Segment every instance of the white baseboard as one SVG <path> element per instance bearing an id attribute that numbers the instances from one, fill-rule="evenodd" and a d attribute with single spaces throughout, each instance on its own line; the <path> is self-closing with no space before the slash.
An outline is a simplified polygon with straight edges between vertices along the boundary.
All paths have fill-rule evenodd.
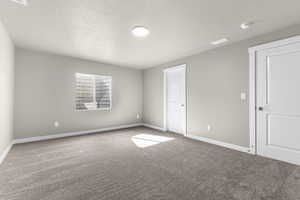
<path id="1" fill-rule="evenodd" d="M 65 133 L 57 134 L 53 135 L 41 136 L 34 137 L 21 139 L 15 139 L 13 143 L 16 144 L 32 142 L 39 141 L 54 139 L 68 137 L 72 136 L 76 136 L 88 134 L 103 132 L 108 131 L 117 130 L 127 128 L 135 127 L 139 126 L 143 126 L 143 124 L 141 123 L 137 123 L 135 124 L 124 125 L 118 126 L 105 128 L 90 130 L 81 131 Z"/>
<path id="2" fill-rule="evenodd" d="M 231 149 L 247 153 L 254 154 L 251 150 L 250 148 L 245 147 L 228 143 L 223 142 L 207 138 L 198 136 L 194 136 L 188 135 L 186 137 L 190 138 L 191 139 L 197 140 L 208 143 L 220 146 Z M 156 126 L 145 123 L 143 123 L 143 126 L 154 129 L 162 131 L 166 131 L 167 130 L 161 127 Z"/>
<path id="3" fill-rule="evenodd" d="M 119 126 L 104 128 L 91 130 L 72 132 L 59 134 L 43 136 L 39 136 L 35 137 L 20 139 L 15 139 L 4 151 L 0 156 L 0 164 L 3 162 L 7 155 L 14 143 L 15 144 L 26 143 L 31 142 L 47 140 L 61 138 L 73 136 L 77 136 L 82 135 L 96 133 L 121 129 L 134 127 L 143 126 L 162 131 L 166 131 L 164 128 L 144 123 L 138 123 L 134 124 L 124 125 Z M 248 153 L 252 153 L 251 152 L 250 148 L 244 147 L 237 145 L 226 143 L 203 137 L 197 136 L 192 136 L 188 135 L 187 137 L 193 139 L 212 144 L 239 151 Z"/>
<path id="4" fill-rule="evenodd" d="M 2 153 L 0 156 L 0 165 L 1 165 L 3 161 L 4 161 L 6 157 L 13 145 L 13 142 L 11 142 Z"/>
<path id="5" fill-rule="evenodd" d="M 186 136 L 186 137 L 197 140 L 208 143 L 220 146 L 231 149 L 247 153 L 250 153 L 251 155 L 251 151 L 250 148 L 245 147 L 233 144 L 223 142 L 207 138 L 198 136 L 193 136 L 190 135 Z"/>
<path id="6" fill-rule="evenodd" d="M 146 127 L 158 130 L 163 131 L 164 131 L 165 133 L 166 129 L 158 126 L 148 124 L 146 123 L 141 124 Z"/>

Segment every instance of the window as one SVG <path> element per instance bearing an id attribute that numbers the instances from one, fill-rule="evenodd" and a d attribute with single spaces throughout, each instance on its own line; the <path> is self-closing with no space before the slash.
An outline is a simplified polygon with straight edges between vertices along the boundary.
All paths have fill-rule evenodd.
<path id="1" fill-rule="evenodd" d="M 111 108 L 111 90 L 112 77 L 110 76 L 104 76 L 88 74 L 76 73 L 76 110 L 110 110 Z"/>

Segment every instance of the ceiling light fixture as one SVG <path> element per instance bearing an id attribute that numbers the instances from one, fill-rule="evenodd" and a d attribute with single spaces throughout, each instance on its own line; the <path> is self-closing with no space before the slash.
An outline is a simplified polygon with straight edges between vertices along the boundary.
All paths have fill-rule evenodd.
<path id="1" fill-rule="evenodd" d="M 132 34 L 137 37 L 145 37 L 149 35 L 150 33 L 150 31 L 145 27 L 141 26 L 137 26 L 132 29 Z"/>
<path id="2" fill-rule="evenodd" d="M 212 45 L 219 45 L 225 43 L 229 41 L 227 38 L 224 38 L 211 42 Z"/>
<path id="3" fill-rule="evenodd" d="M 246 29 L 250 28 L 254 23 L 255 22 L 244 22 L 246 23 L 242 23 L 240 26 L 240 28 L 245 30 Z"/>
<path id="4" fill-rule="evenodd" d="M 27 0 L 10 0 L 13 2 L 20 4 L 24 6 L 27 6 L 28 2 Z"/>

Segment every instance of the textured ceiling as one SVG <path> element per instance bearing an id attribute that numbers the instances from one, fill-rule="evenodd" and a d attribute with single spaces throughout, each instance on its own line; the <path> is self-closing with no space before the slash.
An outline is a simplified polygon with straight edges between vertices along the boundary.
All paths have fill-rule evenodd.
<path id="1" fill-rule="evenodd" d="M 0 18 L 10 33 L 17 46 L 66 55 L 129 67 L 144 68 L 154 66 L 212 48 L 209 42 L 226 37 L 232 42 L 248 38 L 288 26 L 300 23 L 300 0 L 294 0 L 29 0 L 29 4 L 25 7 L 7 0 L 0 0 Z M 143 25 L 149 28 L 152 33 L 146 38 L 136 38 L 131 35 L 131 28 L 137 25 Z M 240 30 L 239 25 L 246 21 L 256 21 L 255 25 L 249 30 Z"/>

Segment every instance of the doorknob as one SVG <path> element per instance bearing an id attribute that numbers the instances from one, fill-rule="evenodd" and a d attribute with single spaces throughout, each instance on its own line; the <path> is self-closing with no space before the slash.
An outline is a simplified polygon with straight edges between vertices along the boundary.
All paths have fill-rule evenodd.
<path id="1" fill-rule="evenodd" d="M 258 109 L 259 111 L 263 111 L 263 107 L 260 106 Z"/>
<path id="2" fill-rule="evenodd" d="M 184 104 L 181 104 L 181 107 L 184 107 Z"/>

